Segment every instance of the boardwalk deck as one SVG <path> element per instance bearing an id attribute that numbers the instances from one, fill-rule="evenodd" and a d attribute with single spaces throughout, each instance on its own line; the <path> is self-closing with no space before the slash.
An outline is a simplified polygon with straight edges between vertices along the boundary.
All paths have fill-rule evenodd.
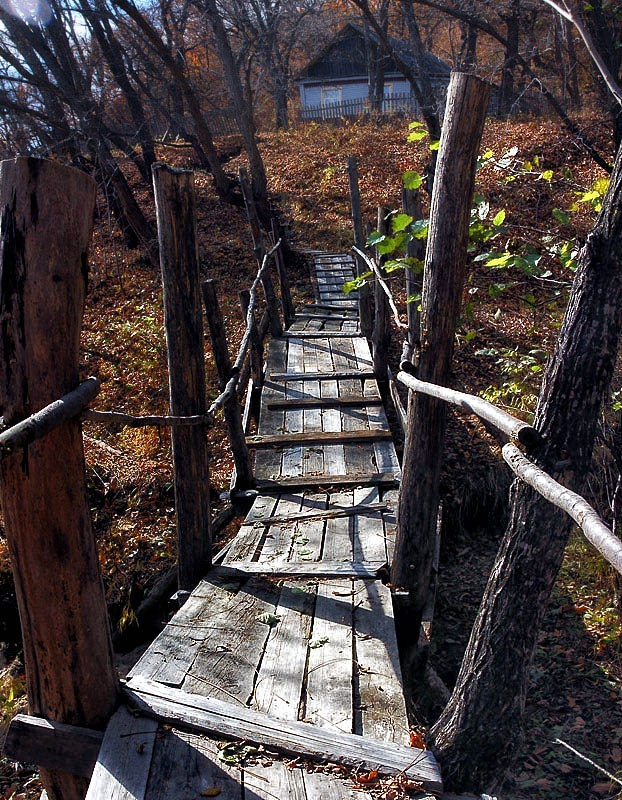
<path id="1" fill-rule="evenodd" d="M 175 690 L 189 708 L 197 695 L 248 710 L 262 712 L 274 720 L 303 721 L 326 730 L 362 736 L 408 746 L 409 738 L 390 591 L 374 574 L 391 559 L 395 532 L 396 482 L 401 475 L 393 443 L 387 437 L 346 438 L 339 434 L 356 431 L 387 432 L 388 424 L 375 380 L 369 377 L 372 360 L 367 341 L 360 337 L 356 312 L 343 313 L 353 302 L 341 292 L 341 283 L 354 277 L 350 256 L 312 255 L 316 309 L 340 312 L 301 314 L 284 337 L 270 341 L 257 435 L 275 440 L 272 447 L 255 451 L 255 473 L 264 489 L 254 502 L 222 565 L 207 575 L 130 672 L 127 692 L 162 685 L 162 695 Z M 224 800 L 339 800 L 372 798 L 343 775 L 305 769 L 261 752 L 246 766 L 219 757 L 223 742 L 177 720 L 173 728 L 130 714 L 123 706 L 109 725 L 87 797 L 123 800 L 189 799 L 215 795 Z M 436 794 L 441 790 L 440 775 L 431 755 L 412 750 L 414 770 Z M 291 434 L 334 434 L 334 440 L 316 442 L 311 436 L 291 440 Z"/>

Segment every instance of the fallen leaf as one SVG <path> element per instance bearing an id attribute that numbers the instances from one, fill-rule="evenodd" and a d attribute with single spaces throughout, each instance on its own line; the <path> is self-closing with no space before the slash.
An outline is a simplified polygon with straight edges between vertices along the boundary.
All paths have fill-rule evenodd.
<path id="1" fill-rule="evenodd" d="M 357 783 L 364 784 L 366 785 L 377 781 L 378 777 L 378 772 L 375 770 L 371 770 L 366 774 L 354 776 L 353 780 Z"/>
<path id="2" fill-rule="evenodd" d="M 213 797 L 218 796 L 221 792 L 221 788 L 217 787 L 211 787 L 213 788 L 209 788 L 205 789 L 202 793 L 202 796 L 207 797 Z"/>
<path id="3" fill-rule="evenodd" d="M 415 747 L 421 749 L 425 749 L 425 740 L 423 734 L 419 732 L 411 730 L 409 733 L 410 743 L 410 747 Z"/>

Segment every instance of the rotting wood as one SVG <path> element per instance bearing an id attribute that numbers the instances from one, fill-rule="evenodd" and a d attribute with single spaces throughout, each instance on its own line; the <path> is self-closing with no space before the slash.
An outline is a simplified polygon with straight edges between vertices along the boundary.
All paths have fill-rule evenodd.
<path id="1" fill-rule="evenodd" d="M 0 458 L 39 439 L 66 421 L 79 415 L 97 395 L 100 389 L 98 378 L 90 377 L 75 389 L 26 418 L 0 433 Z"/>
<path id="2" fill-rule="evenodd" d="M 287 523 L 302 520 L 308 521 L 351 516 L 361 514 L 368 515 L 385 511 L 390 510 L 389 506 L 383 503 L 374 503 L 372 504 L 359 504 L 355 506 L 331 506 L 325 510 L 317 511 L 307 511 L 286 515 L 262 517 L 253 522 L 254 525 L 267 526 L 279 523 Z"/>
<path id="3" fill-rule="evenodd" d="M 263 713 L 214 699 L 192 694 L 140 677 L 134 677 L 123 689 L 129 703 L 143 714 L 163 722 L 199 732 L 221 735 L 226 738 L 243 739 L 294 756 L 300 755 L 316 760 L 332 762 L 356 768 L 375 769 L 381 774 L 404 774 L 410 779 L 420 781 L 425 789 L 437 793 L 442 792 L 442 783 L 439 770 L 433 755 L 427 751 L 303 723 L 286 720 L 276 720 Z"/>
<path id="4" fill-rule="evenodd" d="M 227 342 L 226 332 L 216 292 L 216 286 L 213 280 L 207 280 L 202 283 L 202 291 L 214 359 L 217 370 L 220 390 L 224 391 L 232 371 L 232 367 Z M 230 444 L 234 462 L 235 478 L 234 491 L 247 489 L 254 487 L 254 480 L 250 456 L 245 439 L 240 408 L 237 393 L 233 392 L 223 405 L 223 410 L 228 431 Z"/>
<path id="5" fill-rule="evenodd" d="M 172 413 L 177 416 L 203 415 L 207 412 L 203 333 L 196 231 L 194 175 L 191 171 L 172 168 L 161 163 L 152 167 L 160 250 L 164 306 L 164 318 L 168 356 L 170 403 Z M 178 552 L 179 589 L 191 589 L 211 564 L 210 502 L 209 497 L 209 452 L 205 431 L 200 428 L 185 428 L 173 427 L 172 441 Z"/>
<path id="6" fill-rule="evenodd" d="M 474 414 L 506 435 L 511 439 L 529 448 L 535 447 L 541 440 L 540 434 L 534 427 L 502 410 L 497 408 L 492 404 L 478 397 L 442 386 L 420 380 L 408 372 L 401 371 L 397 376 L 398 380 L 410 389 L 418 393 L 422 393 L 431 397 L 440 399 L 457 406 L 468 413 Z M 412 369 L 411 364 L 405 363 L 402 368 Z"/>
<path id="7" fill-rule="evenodd" d="M 273 564 L 263 562 L 233 561 L 227 561 L 227 565 L 216 568 L 213 573 L 226 577 L 260 575 L 269 577 L 326 578 L 351 578 L 370 579 L 377 578 L 380 571 L 387 568 L 387 561 L 340 562 L 336 561 L 321 561 L 299 562 L 291 561 Z"/>
<path id="8" fill-rule="evenodd" d="M 503 458 L 515 474 L 553 504 L 567 513 L 579 526 L 588 540 L 617 571 L 622 574 L 622 542 L 605 524 L 597 513 L 584 498 L 560 484 L 549 475 L 533 463 L 512 443 L 508 443 L 502 449 Z"/>
<path id="9" fill-rule="evenodd" d="M 279 447 L 286 447 L 298 444 L 316 444 L 363 443 L 381 440 L 392 440 L 391 430 L 355 430 L 343 431 L 336 433 L 320 431 L 316 431 L 276 434 L 278 435 L 256 435 L 245 438 L 250 448 Z"/>
<path id="10" fill-rule="evenodd" d="M 296 398 L 268 401 L 267 406 L 274 409 L 279 408 L 328 408 L 351 407 L 358 407 L 381 406 L 383 401 L 379 398 L 368 398 L 361 396 L 340 396 L 338 397 L 314 397 Z"/>
<path id="11" fill-rule="evenodd" d="M 37 764 L 49 770 L 60 771 L 90 779 L 101 746 L 104 735 L 101 731 L 59 723 L 41 717 L 18 714 L 11 720 L 4 743 L 4 754 L 10 759 L 24 763 Z"/>
<path id="12" fill-rule="evenodd" d="M 114 667 L 107 610 L 86 495 L 84 455 L 80 420 L 75 416 L 23 450 L 11 454 L 0 460 L 0 489 L 5 534 L 9 550 L 21 623 L 29 707 L 33 714 L 64 723 L 101 729 L 116 706 L 118 681 Z M 3 277 L 0 288 L 0 323 L 2 343 L 0 362 L 0 400 L 6 425 L 12 426 L 73 390 L 78 383 L 79 343 L 97 184 L 83 172 L 56 162 L 19 157 L 0 163 L 0 271 Z M 83 797 L 87 785 L 82 777 L 42 769 L 42 778 L 50 800 L 77 800 Z"/>
<path id="13" fill-rule="evenodd" d="M 308 373 L 294 373 L 290 372 L 282 373 L 271 373 L 266 377 L 272 381 L 286 382 L 291 381 L 316 381 L 354 379 L 368 379 L 375 378 L 375 372 L 367 370 L 342 370 L 344 371 Z"/>
<path id="14" fill-rule="evenodd" d="M 283 338 L 317 339 L 321 338 L 355 338 L 361 335 L 355 332 L 339 330 L 335 331 L 331 330 L 325 330 L 321 331 L 285 331 L 282 335 Z"/>

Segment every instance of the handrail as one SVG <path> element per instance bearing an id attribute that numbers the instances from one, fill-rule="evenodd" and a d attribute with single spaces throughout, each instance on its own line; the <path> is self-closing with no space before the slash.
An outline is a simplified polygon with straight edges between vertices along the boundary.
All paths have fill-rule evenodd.
<path id="1" fill-rule="evenodd" d="M 584 498 L 560 484 L 533 463 L 512 443 L 507 443 L 502 449 L 503 458 L 517 476 L 553 504 L 567 513 L 579 526 L 586 537 L 616 571 L 622 575 L 622 542 L 602 520 L 596 510 L 591 507 Z"/>
<path id="2" fill-rule="evenodd" d="M 527 458 L 513 442 L 518 442 L 529 448 L 534 447 L 541 439 L 539 432 L 533 427 L 478 397 L 420 380 L 402 370 L 396 378 L 411 390 L 455 405 L 487 422 L 508 436 L 512 440 L 503 446 L 501 455 L 514 473 L 546 499 L 565 512 L 576 522 L 588 540 L 617 572 L 622 574 L 622 542 L 602 520 L 596 510 L 581 496 L 562 485 Z M 402 369 L 412 369 L 412 365 L 402 362 Z"/>
<path id="3" fill-rule="evenodd" d="M 402 362 L 400 371 L 396 377 L 399 381 L 412 390 L 449 403 L 459 407 L 466 412 L 474 414 L 507 435 L 511 440 L 516 441 L 528 448 L 533 448 L 541 439 L 540 435 L 534 427 L 498 408 L 479 397 L 434 384 L 422 381 L 405 371 L 413 367 L 407 362 Z"/>

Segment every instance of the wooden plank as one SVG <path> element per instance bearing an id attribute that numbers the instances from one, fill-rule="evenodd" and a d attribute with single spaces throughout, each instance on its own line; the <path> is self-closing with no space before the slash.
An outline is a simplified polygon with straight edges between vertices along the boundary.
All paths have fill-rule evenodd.
<path id="1" fill-rule="evenodd" d="M 297 522 L 292 523 L 276 523 L 268 528 L 259 556 L 260 562 L 264 565 L 273 567 L 289 560 L 297 527 Z M 300 511 L 302 498 L 299 494 L 283 494 L 279 498 L 276 510 L 276 515 L 285 517 L 295 514 Z"/>
<path id="2" fill-rule="evenodd" d="M 268 405 L 271 409 L 288 408 L 323 408 L 354 407 L 363 407 L 383 405 L 380 398 L 367 398 L 360 396 L 324 397 L 308 397 L 269 401 Z"/>
<path id="3" fill-rule="evenodd" d="M 277 435 L 257 435 L 247 437 L 248 446 L 256 449 L 270 447 L 283 447 L 296 444 L 322 444 L 327 443 L 331 444 L 357 442 L 355 443 L 372 442 L 379 440 L 392 440 L 391 431 L 380 428 L 374 430 L 346 430 L 336 433 L 320 431 L 314 431 L 298 433 L 285 433 Z"/>
<path id="4" fill-rule="evenodd" d="M 103 739 L 104 734 L 100 731 L 65 724 L 35 716 L 18 714 L 11 720 L 4 743 L 4 754 L 11 760 L 38 765 L 50 770 L 58 770 L 87 778 L 91 777 Z"/>
<path id="5" fill-rule="evenodd" d="M 272 399 L 284 399 L 285 386 L 265 382 L 262 391 L 258 430 L 263 433 L 275 433 L 284 429 L 284 411 L 279 409 L 270 409 L 266 402 Z M 282 454 L 275 451 L 260 451 L 255 454 L 254 472 L 256 478 L 278 478 L 281 471 Z M 288 342 L 281 340 L 270 340 L 266 364 L 266 375 L 271 371 L 279 371 L 287 369 L 287 360 Z"/>
<path id="6" fill-rule="evenodd" d="M 244 792 L 237 767 L 228 766 L 217 757 L 222 744 L 205 737 L 177 730 L 163 730 L 158 733 L 147 790 L 148 800 L 198 800 L 209 795 L 210 790 L 218 790 L 218 800 L 242 800 Z"/>
<path id="7" fill-rule="evenodd" d="M 342 321 L 356 321 L 356 317 L 336 313 L 332 314 L 327 313 L 323 314 L 303 313 L 296 313 L 296 319 L 319 320 L 334 319 Z"/>
<path id="8" fill-rule="evenodd" d="M 355 703 L 360 709 L 360 723 L 355 732 L 389 741 L 406 744 L 409 740 L 408 722 L 403 691 L 399 653 L 396 639 L 391 591 L 379 581 L 360 581 L 361 590 L 356 593 L 353 627 L 355 632 L 354 647 L 354 659 L 358 667 L 355 671 Z"/>
<path id="9" fill-rule="evenodd" d="M 392 473 L 365 473 L 340 475 L 336 474 L 328 474 L 276 480 L 257 480 L 258 490 L 268 493 L 279 492 L 287 492 L 293 489 L 306 489 L 351 486 L 351 487 L 368 485 L 383 486 L 392 488 L 399 486 L 399 478 Z"/>
<path id="10" fill-rule="evenodd" d="M 306 509 L 298 513 L 294 513 L 287 515 L 269 516 L 256 519 L 252 524 L 267 526 L 278 523 L 288 523 L 300 520 L 311 520 L 349 516 L 356 514 L 363 514 L 368 515 L 379 514 L 383 511 L 390 510 L 389 506 L 383 503 L 361 503 L 354 506 L 345 507 L 332 505 L 324 510 L 310 510 Z"/>
<path id="11" fill-rule="evenodd" d="M 345 371 L 339 371 L 328 373 L 323 372 L 302 374 L 294 373 L 281 373 L 277 372 L 269 374 L 267 379 L 273 381 L 282 382 L 295 381 L 297 380 L 302 381 L 356 379 L 361 379 L 374 378 L 376 374 L 368 370 L 349 370 Z"/>
<path id="12" fill-rule="evenodd" d="M 376 578 L 379 571 L 387 566 L 386 560 L 351 562 L 327 561 L 298 562 L 290 561 L 285 563 L 269 564 L 262 562 L 237 562 L 233 561 L 214 569 L 212 573 L 226 578 L 247 577 L 252 574 L 274 577 L 323 578 Z"/>
<path id="13" fill-rule="evenodd" d="M 402 772 L 409 778 L 421 781 L 426 789 L 436 792 L 443 792 L 439 769 L 433 756 L 430 752 L 333 730 L 327 730 L 301 722 L 283 720 L 275 721 L 267 715 L 248 708 L 186 692 L 136 676 L 122 689 L 128 701 L 142 713 L 165 723 L 200 732 L 220 735 L 226 738 L 242 739 L 269 747 L 294 756 L 301 755 L 309 758 L 368 769 L 376 769 L 381 774 L 397 774 Z"/>
<path id="14" fill-rule="evenodd" d="M 113 715 L 106 730 L 101 748 L 85 800 L 144 800 L 158 725 L 156 719 L 132 715 L 126 707 L 122 706 Z"/>
<path id="15" fill-rule="evenodd" d="M 303 449 L 301 443 L 294 443 L 283 452 L 280 476 L 296 476 L 302 474 L 303 460 Z M 288 348 L 287 369 L 290 373 L 304 373 L 303 346 L 302 342 L 297 336 L 290 339 Z M 286 409 L 284 415 L 283 433 L 278 431 L 277 435 L 290 435 L 294 433 L 301 434 L 303 430 L 303 411 L 299 409 Z M 286 385 L 286 398 L 298 398 L 302 392 L 302 383 L 295 379 Z"/>
<path id="16" fill-rule="evenodd" d="M 212 582 L 203 580 L 193 595 L 193 599 L 201 599 L 208 619 L 200 648 L 183 684 L 184 691 L 195 692 L 215 698 L 236 701 L 241 706 L 246 704 L 254 691 L 257 666 L 260 662 L 271 628 L 263 620 L 274 614 L 279 594 L 278 586 L 256 576 L 243 582 L 238 591 L 236 584 L 229 579 L 215 577 Z M 225 590 L 229 596 L 229 602 L 224 605 L 219 597 Z"/>
<path id="17" fill-rule="evenodd" d="M 259 496 L 255 500 L 251 509 L 231 545 L 224 559 L 224 564 L 231 560 L 254 560 L 258 551 L 259 545 L 263 538 L 264 532 L 261 527 L 256 527 L 256 521 L 265 516 L 270 516 L 276 509 L 278 500 L 269 496 Z"/>
<path id="18" fill-rule="evenodd" d="M 284 331 L 284 332 L 281 338 L 290 338 L 313 339 L 329 337 L 332 338 L 354 338 L 361 337 L 363 334 L 358 334 L 354 331 L 331 331 L 327 330 L 319 331 L 305 331 L 298 332 Z"/>
<path id="19" fill-rule="evenodd" d="M 305 447 L 303 454 L 303 473 L 307 475 L 320 474 L 324 472 L 324 452 L 322 447 L 315 446 Z M 316 407 L 303 407 L 303 429 L 305 433 L 317 433 L 322 432 L 322 423 L 321 410 Z M 303 341 L 304 365 L 305 372 L 318 372 L 318 358 L 316 341 Z M 314 381 L 305 383 L 305 393 L 310 395 L 314 398 L 320 398 L 320 381 Z M 317 321 L 312 321 L 317 325 L 322 324 Z"/>
<path id="20" fill-rule="evenodd" d="M 384 560 L 386 556 L 386 548 L 382 516 L 374 514 L 358 514 L 352 518 L 353 560 L 357 562 Z M 379 487 L 362 487 L 354 489 L 353 500 L 356 508 L 359 505 L 371 505 L 379 503 Z"/>
<path id="21" fill-rule="evenodd" d="M 358 314 L 358 310 L 356 304 L 350 303 L 346 300 L 342 300 L 335 304 L 313 303 L 306 304 L 305 307 L 336 312 L 347 310 Z"/>

